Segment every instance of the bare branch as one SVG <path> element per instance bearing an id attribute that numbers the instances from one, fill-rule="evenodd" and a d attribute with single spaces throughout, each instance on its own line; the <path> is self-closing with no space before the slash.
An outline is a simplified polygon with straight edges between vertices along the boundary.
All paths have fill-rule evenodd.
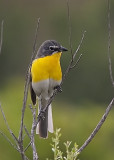
<path id="1" fill-rule="evenodd" d="M 33 120 L 31 132 L 31 144 L 33 151 L 33 160 L 38 160 L 38 155 L 36 149 L 34 136 L 36 124 L 36 109 L 33 109 Z"/>
<path id="2" fill-rule="evenodd" d="M 33 160 L 37 160 L 38 159 L 38 155 L 36 151 L 35 142 L 34 137 L 36 122 L 36 109 L 37 108 L 33 109 L 31 103 L 29 106 L 31 110 L 33 117 L 33 121 L 31 131 L 31 136 L 29 133 L 26 127 L 24 126 L 25 131 L 30 139 L 31 140 L 27 146 L 24 150 L 24 153 L 31 145 L 33 152 Z"/>
<path id="3" fill-rule="evenodd" d="M 25 160 L 29 160 L 30 159 L 26 156 L 25 155 Z"/>
<path id="4" fill-rule="evenodd" d="M 79 51 L 84 39 L 86 31 L 84 31 L 80 42 L 73 56 L 73 60 L 74 60 L 76 56 Z"/>
<path id="5" fill-rule="evenodd" d="M 26 157 L 23 150 L 23 146 L 14 134 L 10 128 L 6 119 L 6 118 L 1 106 L 1 104 L 0 104 L 0 110 L 1 110 L 5 123 L 9 132 L 16 144 L 16 146 L 9 139 L 3 132 L 0 131 L 0 132 L 7 140 L 21 154 L 22 160 L 29 160 L 27 156 Z M 16 146 L 18 146 L 16 147 Z"/>
<path id="6" fill-rule="evenodd" d="M 109 70 L 111 82 L 113 87 L 114 87 L 114 80 L 112 71 L 112 67 L 111 56 L 110 50 L 111 46 L 111 28 L 110 15 L 110 0 L 108 0 L 108 56 L 109 66 Z"/>
<path id="7" fill-rule="evenodd" d="M 7 141 L 8 141 L 11 146 L 19 152 L 19 150 L 11 141 L 1 130 L 0 133 Z"/>
<path id="8" fill-rule="evenodd" d="M 16 144 L 18 143 L 18 139 L 17 138 L 12 131 L 9 126 L 4 113 L 2 109 L 1 104 L 0 105 L 0 109 L 4 119 L 5 123 L 10 134 L 14 140 Z M 17 144 L 17 146 L 18 146 L 18 145 Z"/>
<path id="9" fill-rule="evenodd" d="M 70 69 L 74 69 L 72 68 L 76 67 L 80 60 L 82 56 L 82 55 L 81 53 L 75 64 L 70 67 Z"/>
<path id="10" fill-rule="evenodd" d="M 31 145 L 31 140 L 24 150 L 24 153 Z"/>
<path id="11" fill-rule="evenodd" d="M 19 141 L 24 141 L 22 140 L 23 130 L 23 124 L 24 116 L 26 105 L 28 94 L 29 85 L 30 77 L 29 70 L 31 66 L 32 62 L 36 52 L 36 45 L 38 33 L 39 28 L 40 18 L 38 18 L 36 30 L 34 43 L 33 46 L 33 50 L 31 58 L 27 71 L 25 84 L 24 95 L 23 101 L 22 112 L 21 122 L 19 134 Z"/>
<path id="12" fill-rule="evenodd" d="M 23 150 L 23 147 L 21 143 L 19 146 L 20 152 L 22 159 L 22 160 L 26 160 L 27 159 Z"/>
<path id="13" fill-rule="evenodd" d="M 96 127 L 93 131 L 88 138 L 84 143 L 79 149 L 78 152 L 81 153 L 85 148 L 92 140 L 100 129 L 103 124 L 105 121 L 109 113 L 112 108 L 112 107 L 114 104 L 114 97 L 106 109 L 105 113 L 104 114 L 99 122 Z"/>
<path id="14" fill-rule="evenodd" d="M 0 45 L 0 55 L 1 53 L 3 40 L 3 28 L 4 20 L 2 20 L 1 25 L 1 32 Z"/>
<path id="15" fill-rule="evenodd" d="M 73 56 L 72 49 L 72 33 L 71 20 L 70 13 L 69 0 L 67 0 L 67 7 L 68 17 L 68 21 L 69 35 L 69 44 L 71 56 L 72 56 Z M 74 57 L 72 57 L 72 58 L 73 58 Z"/>
<path id="16" fill-rule="evenodd" d="M 25 125 L 24 124 L 24 129 L 28 137 L 31 139 L 31 137 Z"/>
<path id="17" fill-rule="evenodd" d="M 76 56 L 78 52 L 79 51 L 85 36 L 86 31 L 84 31 L 80 42 L 74 54 L 73 53 L 73 57 L 70 62 L 65 72 L 63 78 L 62 83 L 63 85 L 63 81 L 67 78 L 66 77 L 70 70 L 74 62 Z"/>
<path id="18" fill-rule="evenodd" d="M 29 144 L 28 144 L 24 150 L 24 153 L 31 145 L 31 136 L 28 131 L 25 125 L 24 124 L 24 129 L 26 133 L 30 140 Z"/>

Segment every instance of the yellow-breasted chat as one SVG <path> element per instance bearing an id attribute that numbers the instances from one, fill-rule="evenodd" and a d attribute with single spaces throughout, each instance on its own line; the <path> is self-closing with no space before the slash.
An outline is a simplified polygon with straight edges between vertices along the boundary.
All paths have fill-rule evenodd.
<path id="1" fill-rule="evenodd" d="M 56 41 L 54 40 L 46 40 L 46 41 L 42 43 L 42 44 L 39 48 L 35 58 L 32 63 L 30 74 L 31 74 L 30 85 L 31 100 L 32 100 L 34 106 L 36 103 L 36 97 L 38 97 L 38 102 L 39 106 L 38 109 L 38 113 L 42 109 L 47 106 L 48 101 L 53 94 L 55 88 L 60 85 L 60 84 L 62 80 L 62 74 L 60 62 L 61 55 L 63 51 L 67 51 L 67 49 L 65 48 Z M 48 131 L 52 133 L 53 133 L 53 126 L 52 111 L 51 104 L 48 108 L 48 109 L 44 114 L 44 118 L 41 118 L 40 122 L 38 124 L 36 129 L 36 133 L 40 135 L 40 137 L 45 138 L 49 137 L 48 136 Z"/>

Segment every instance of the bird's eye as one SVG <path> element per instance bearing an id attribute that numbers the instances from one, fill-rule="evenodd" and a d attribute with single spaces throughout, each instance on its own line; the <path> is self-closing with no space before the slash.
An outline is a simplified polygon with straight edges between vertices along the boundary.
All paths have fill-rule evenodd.
<path id="1" fill-rule="evenodd" d="M 54 50 L 54 46 L 50 46 L 49 48 L 50 50 Z"/>
<path id="2" fill-rule="evenodd" d="M 59 49 L 59 47 L 57 46 L 50 46 L 49 49 L 53 51 L 58 51 Z"/>

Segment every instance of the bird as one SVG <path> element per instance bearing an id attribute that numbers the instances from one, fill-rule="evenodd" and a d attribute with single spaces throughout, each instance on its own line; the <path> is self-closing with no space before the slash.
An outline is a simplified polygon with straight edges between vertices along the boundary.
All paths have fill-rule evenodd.
<path id="1" fill-rule="evenodd" d="M 35 58 L 32 62 L 31 68 L 30 71 L 30 90 L 31 100 L 34 106 L 35 105 L 38 97 L 38 115 L 42 109 L 43 110 L 46 106 L 50 98 L 53 94 L 55 89 L 59 88 L 60 90 L 60 86 L 62 79 L 62 71 L 60 61 L 62 53 L 63 52 L 68 50 L 55 40 L 47 40 L 42 43 L 37 52 Z M 41 117 L 39 122 L 37 125 L 36 130 L 36 134 L 40 134 L 38 135 L 42 138 L 48 138 L 48 131 L 52 133 L 54 132 L 53 125 L 52 110 L 51 103 L 48 108 L 45 112 L 43 117 Z"/>

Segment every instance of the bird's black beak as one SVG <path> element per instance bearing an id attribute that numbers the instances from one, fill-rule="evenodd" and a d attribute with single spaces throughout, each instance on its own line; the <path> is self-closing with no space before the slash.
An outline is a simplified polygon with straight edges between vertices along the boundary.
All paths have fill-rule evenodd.
<path id="1" fill-rule="evenodd" d="M 61 46 L 60 49 L 61 52 L 66 51 L 68 51 L 68 49 L 64 48 L 66 47 Z"/>

